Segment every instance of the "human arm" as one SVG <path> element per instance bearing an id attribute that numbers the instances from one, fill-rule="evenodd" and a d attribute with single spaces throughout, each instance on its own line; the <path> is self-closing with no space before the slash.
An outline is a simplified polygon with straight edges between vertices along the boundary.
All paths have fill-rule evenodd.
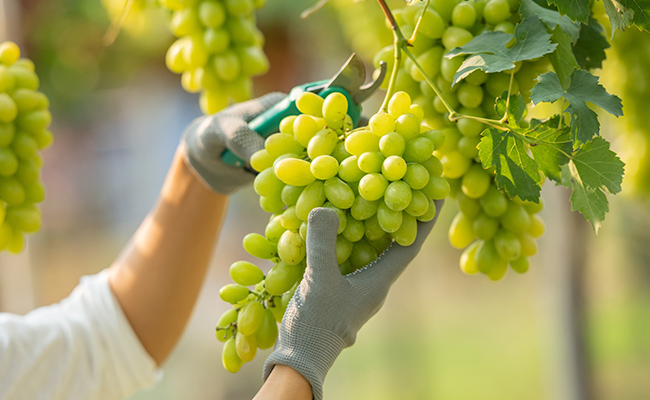
<path id="1" fill-rule="evenodd" d="M 282 399 L 303 400 L 311 400 L 313 397 L 311 385 L 307 379 L 294 369 L 285 365 L 276 365 L 264 384 L 253 400 L 278 400 Z"/>
<path id="2" fill-rule="evenodd" d="M 171 168 L 164 184 L 157 204 L 138 229 L 128 245 L 110 269 L 110 286 L 133 329 L 147 351 L 159 366 L 163 363 L 181 337 L 202 286 L 225 215 L 228 202 L 228 196 L 214 192 L 205 186 L 186 163 L 181 149 L 176 154 Z"/>
<path id="3" fill-rule="evenodd" d="M 266 381 L 259 393 L 267 397 L 256 397 L 255 400 L 279 400 L 266 388 L 278 365 L 288 366 L 309 381 L 315 400 L 322 399 L 323 382 L 329 370 L 342 350 L 354 344 L 358 330 L 381 308 L 391 286 L 419 252 L 425 240 L 435 224 L 438 215 L 431 221 L 418 224 L 417 238 L 411 246 L 401 246 L 394 242 L 373 262 L 352 274 L 344 276 L 340 273 L 336 259 L 336 241 L 338 225 L 338 218 L 334 212 L 325 208 L 317 208 L 310 213 L 307 235 L 307 267 L 303 279 L 288 306 L 280 328 L 278 341 L 274 350 L 265 363 L 264 374 Z M 442 207 L 444 201 L 436 201 L 437 210 Z"/>
<path id="4" fill-rule="evenodd" d="M 247 161 L 252 154 L 263 147 L 264 140 L 248 128 L 247 123 L 283 97 L 281 93 L 272 93 L 261 98 L 233 106 L 216 115 L 195 120 L 186 130 L 155 207 L 139 228 L 129 244 L 111 268 L 110 285 L 131 325 L 147 351 L 159 365 L 165 360 L 181 337 L 201 288 L 225 214 L 229 194 L 253 181 L 255 175 L 241 168 L 225 165 L 219 157 L 226 148 Z"/>

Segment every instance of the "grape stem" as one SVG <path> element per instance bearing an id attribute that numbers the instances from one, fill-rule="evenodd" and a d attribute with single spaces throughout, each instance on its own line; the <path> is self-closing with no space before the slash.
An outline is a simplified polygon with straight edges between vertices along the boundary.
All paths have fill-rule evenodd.
<path id="1" fill-rule="evenodd" d="M 503 118 L 498 122 L 503 123 L 508 123 L 509 106 L 511 93 L 512 93 L 512 87 L 514 79 L 514 69 L 515 71 L 514 67 L 511 71 L 511 74 L 509 84 L 505 110 Z"/>
<path id="2" fill-rule="evenodd" d="M 425 13 L 429 5 L 430 1 L 431 0 L 426 0 L 426 1 L 421 14 L 419 17 L 413 32 L 410 39 L 408 40 L 409 44 L 413 44 L 417 37 L 417 34 Z"/>
<path id="3" fill-rule="evenodd" d="M 310 7 L 302 12 L 300 17 L 302 18 L 300 19 L 306 19 L 317 12 L 325 6 L 329 1 L 330 0 L 320 0 L 318 3 L 311 7 Z"/>
<path id="4" fill-rule="evenodd" d="M 133 0 L 127 0 L 124 5 L 118 17 L 112 20 L 110 25 L 102 40 L 105 47 L 111 46 L 114 43 L 122 28 L 126 19 L 132 8 L 135 1 Z"/>
<path id="5" fill-rule="evenodd" d="M 441 92 L 433 82 L 432 80 L 420 65 L 415 56 L 411 53 L 409 49 L 405 48 L 404 51 L 407 56 L 411 59 L 413 63 L 416 67 L 422 74 L 424 78 L 429 85 L 435 93 L 441 100 L 443 104 L 449 113 L 449 117 L 450 121 L 455 121 L 458 115 L 456 112 L 443 97 Z"/>
<path id="6" fill-rule="evenodd" d="M 377 0 L 392 28 L 394 40 L 394 62 L 389 83 L 388 89 L 380 110 L 384 112 L 387 112 L 388 103 L 394 92 L 397 76 L 397 74 L 401 64 L 402 58 L 401 50 L 408 42 L 404 37 L 390 9 L 384 0 Z"/>
<path id="7" fill-rule="evenodd" d="M 566 99 L 562 98 L 562 102 L 561 109 L 559 117 L 558 130 L 560 130 L 562 126 L 564 118 L 565 100 Z"/>

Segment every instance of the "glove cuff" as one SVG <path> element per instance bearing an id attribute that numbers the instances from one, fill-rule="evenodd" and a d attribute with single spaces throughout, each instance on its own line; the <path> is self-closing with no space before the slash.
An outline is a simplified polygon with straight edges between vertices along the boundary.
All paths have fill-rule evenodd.
<path id="1" fill-rule="evenodd" d="M 266 380 L 276 364 L 286 365 L 297 371 L 310 382 L 314 399 L 319 400 L 323 399 L 323 383 L 328 372 L 338 356 L 346 346 L 343 340 L 337 335 L 325 329 L 299 323 L 295 321 L 282 328 L 276 347 L 266 361 L 264 367 L 263 379 Z"/>
<path id="2" fill-rule="evenodd" d="M 217 193 L 225 195 L 230 195 L 254 180 L 255 175 L 241 168 L 224 164 L 217 158 L 221 155 L 204 155 L 205 151 L 197 142 L 196 134 L 186 132 L 181 141 L 181 151 L 185 162 L 190 168 L 198 180 L 208 188 Z"/>

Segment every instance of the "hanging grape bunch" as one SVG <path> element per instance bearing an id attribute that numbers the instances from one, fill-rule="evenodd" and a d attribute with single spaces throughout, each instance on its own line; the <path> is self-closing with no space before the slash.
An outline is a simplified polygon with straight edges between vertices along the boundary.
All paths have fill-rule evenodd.
<path id="1" fill-rule="evenodd" d="M 268 60 L 262 49 L 264 37 L 255 24 L 254 10 L 264 6 L 265 0 L 159 0 L 162 6 L 172 11 L 171 28 L 174 35 L 178 38 L 169 48 L 166 57 L 166 64 L 170 71 L 181 75 L 181 82 L 184 89 L 191 93 L 200 93 L 200 107 L 205 114 L 213 114 L 227 107 L 230 101 L 239 102 L 249 99 L 252 95 L 252 77 L 264 74 L 269 68 Z"/>
<path id="2" fill-rule="evenodd" d="M 39 86 L 39 80 L 34 71 L 34 65 L 30 60 L 21 58 L 18 46 L 12 42 L 5 42 L 0 45 L 0 251 L 5 249 L 14 253 L 20 252 L 24 246 L 24 234 L 37 232 L 41 226 L 41 214 L 36 205 L 44 200 L 45 192 L 40 177 L 40 170 L 43 164 L 39 151 L 49 146 L 53 140 L 53 134 L 48 130 L 51 120 L 51 115 L 48 109 L 49 102 L 46 96 L 37 90 Z"/>
<path id="3" fill-rule="evenodd" d="M 266 349 L 273 346 L 284 311 L 305 270 L 307 218 L 311 210 L 317 207 L 329 207 L 340 217 L 336 250 L 340 271 L 349 274 L 372 262 L 394 241 L 403 246 L 411 245 L 417 236 L 417 221 L 431 221 L 437 213 L 435 200 L 446 198 L 450 185 L 440 176 L 443 167 L 433 153 L 443 138 L 439 132 L 423 130 L 421 126 L 422 108 L 412 104 L 408 94 L 398 91 L 392 97 L 385 111 L 372 116 L 368 126 L 352 130 L 351 118 L 347 115 L 348 103 L 344 94 L 332 93 L 324 99 L 312 93 L 305 93 L 296 102 L 301 115 L 287 117 L 280 123 L 280 132 L 267 137 L 264 148 L 251 157 L 251 166 L 259 172 L 254 184 L 262 208 L 272 214 L 264 234 L 251 233 L 243 239 L 244 249 L 250 254 L 273 265 L 266 275 L 257 265 L 244 261 L 235 262 L 230 269 L 230 275 L 234 282 L 220 289 L 221 298 L 235 307 L 224 313 L 217 323 L 217 338 L 225 343 L 223 351 L 223 365 L 229 372 L 237 372 L 243 363 L 254 359 L 257 348 Z"/>
<path id="4" fill-rule="evenodd" d="M 452 246 L 465 249 L 460 259 L 460 268 L 467 274 L 483 273 L 493 280 L 503 279 L 509 265 L 515 272 L 524 273 L 530 268 L 528 258 L 537 252 L 536 238 L 544 233 L 545 225 L 538 214 L 544 208 L 539 193 L 543 180 L 547 178 L 581 191 L 576 185 L 585 171 L 561 170 L 562 164 L 578 165 L 588 148 L 596 143 L 603 156 L 610 160 L 620 179 L 622 164 L 603 139 L 596 137 L 593 142 L 587 143 L 598 132 L 588 132 L 571 147 L 569 129 L 565 116 L 549 116 L 546 121 L 524 119 L 535 86 L 552 65 L 563 80 L 561 87 L 556 73 L 542 84 L 558 93 L 557 97 L 544 99 L 540 94 L 537 103 L 561 98 L 575 100 L 564 91 L 571 79 L 593 79 L 594 91 L 605 99 L 599 105 L 615 115 L 620 115 L 620 101 L 606 92 L 588 72 L 561 68 L 553 51 L 556 47 L 545 25 L 554 28 L 562 18 L 557 12 L 545 9 L 528 0 L 520 6 L 519 1 L 489 0 L 485 1 L 433 1 L 431 6 L 425 8 L 425 2 L 415 2 L 394 12 L 394 17 L 405 38 L 410 38 L 419 22 L 417 33 L 409 49 L 412 56 L 400 63 L 395 82 L 396 89 L 408 92 L 423 109 L 425 123 L 440 130 L 445 139 L 435 153 L 442 163 L 444 177 L 450 182 L 452 197 L 456 198 L 460 209 L 448 232 Z M 595 207 L 589 202 L 600 203 L 602 191 L 584 203 L 577 199 L 574 206 L 593 222 L 596 229 L 606 210 L 593 215 Z M 373 60 L 377 68 L 382 60 L 394 66 L 394 45 L 380 51 Z M 578 37 L 578 26 L 565 17 L 564 26 Z M 621 186 L 613 182 L 605 190 L 615 194 Z M 570 115 L 572 133 L 578 116 Z M 525 37 L 535 37 L 526 43 Z"/>

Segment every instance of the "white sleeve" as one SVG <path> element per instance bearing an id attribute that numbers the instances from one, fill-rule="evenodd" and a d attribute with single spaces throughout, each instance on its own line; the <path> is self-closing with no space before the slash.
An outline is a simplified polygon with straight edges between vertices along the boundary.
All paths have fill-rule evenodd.
<path id="1" fill-rule="evenodd" d="M 111 400 L 124 399 L 138 389 L 152 385 L 160 376 L 154 361 L 145 350 L 128 322 L 108 283 L 108 271 L 104 270 L 96 275 L 84 277 L 69 297 L 57 304 L 37 309 L 23 316 L 0 312 L 0 400 L 66 400 L 70 399 L 97 400 Z"/>

